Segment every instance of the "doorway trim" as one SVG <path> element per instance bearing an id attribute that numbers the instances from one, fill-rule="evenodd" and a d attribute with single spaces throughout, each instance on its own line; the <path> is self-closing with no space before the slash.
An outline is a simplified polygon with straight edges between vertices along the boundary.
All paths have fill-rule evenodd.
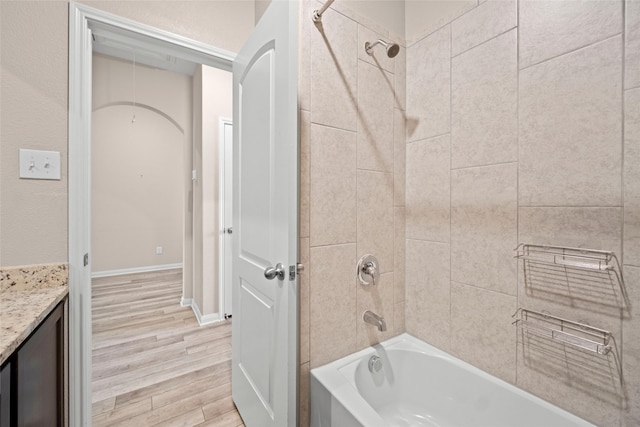
<path id="1" fill-rule="evenodd" d="M 79 3 L 69 2 L 69 47 L 68 150 L 68 253 L 69 275 L 69 425 L 73 427 L 91 425 L 92 412 L 91 386 L 92 374 L 91 370 L 92 340 L 91 317 L 91 134 L 92 92 L 92 29 L 105 29 L 118 33 L 129 40 L 158 46 L 177 52 L 184 58 L 195 62 L 230 71 L 235 57 L 234 53 L 121 17 Z"/>
<path id="2" fill-rule="evenodd" d="M 218 296 L 219 298 L 219 312 L 221 316 L 221 320 L 232 316 L 231 297 L 231 273 L 228 268 L 230 264 L 232 253 L 229 247 L 229 239 L 233 237 L 233 232 L 229 233 L 228 227 L 231 220 L 230 212 L 232 204 L 227 190 L 232 183 L 232 176 L 231 172 L 232 164 L 230 161 L 232 155 L 233 141 L 226 138 L 226 127 L 230 125 L 233 133 L 233 124 L 231 118 L 220 117 L 218 122 L 219 132 L 219 145 L 218 149 L 219 163 L 219 226 L 221 231 L 219 242 L 219 276 Z"/>

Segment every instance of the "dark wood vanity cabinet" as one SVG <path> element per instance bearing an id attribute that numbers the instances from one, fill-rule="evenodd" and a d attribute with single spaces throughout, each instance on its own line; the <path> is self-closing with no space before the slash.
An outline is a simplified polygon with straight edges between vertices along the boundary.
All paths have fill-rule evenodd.
<path id="1" fill-rule="evenodd" d="M 38 327 L 9 358 L 0 371 L 0 427 L 55 426 L 62 427 L 64 422 L 64 321 L 64 300 L 56 307 Z"/>
<path id="2" fill-rule="evenodd" d="M 12 400 L 11 379 L 11 371 L 12 365 L 10 359 L 5 365 L 3 365 L 0 371 L 0 427 L 11 426 L 11 404 Z"/>

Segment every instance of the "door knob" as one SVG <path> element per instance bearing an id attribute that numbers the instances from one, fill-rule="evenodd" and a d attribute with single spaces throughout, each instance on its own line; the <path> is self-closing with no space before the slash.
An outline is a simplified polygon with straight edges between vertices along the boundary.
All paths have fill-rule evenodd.
<path id="1" fill-rule="evenodd" d="M 224 232 L 226 232 L 228 234 L 232 234 L 233 230 L 232 231 L 232 227 L 230 227 L 225 229 L 224 228 Z"/>
<path id="2" fill-rule="evenodd" d="M 280 280 L 284 280 L 285 274 L 285 270 L 284 266 L 280 263 L 279 263 L 274 267 L 268 267 L 264 270 L 264 274 L 265 278 L 269 280 L 273 280 L 276 276 Z"/>

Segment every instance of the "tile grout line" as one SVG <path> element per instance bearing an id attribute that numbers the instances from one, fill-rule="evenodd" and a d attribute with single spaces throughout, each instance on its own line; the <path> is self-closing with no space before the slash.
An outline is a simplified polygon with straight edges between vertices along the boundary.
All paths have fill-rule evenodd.
<path id="1" fill-rule="evenodd" d="M 312 77 L 314 73 L 314 62 L 312 52 L 314 36 L 313 28 L 313 24 L 307 24 L 307 32 L 306 39 L 308 46 L 306 54 L 309 62 L 308 67 L 308 102 L 309 106 L 308 123 L 308 158 L 307 162 L 308 166 L 308 181 L 307 185 L 308 197 L 308 229 L 307 258 L 308 266 L 306 266 L 307 272 L 307 309 L 306 313 L 307 327 L 305 332 L 307 333 L 308 363 L 310 364 L 312 360 L 312 326 L 311 305 L 313 290 L 313 285 L 311 271 L 312 226 L 312 205 L 313 195 L 312 191 L 313 161 L 312 153 L 313 139 L 313 125 L 324 126 L 313 122 L 313 112 L 314 110 Z M 300 363 L 298 367 L 298 372 L 300 372 Z"/>
<path id="2" fill-rule="evenodd" d="M 497 294 L 509 297 L 515 297 L 515 295 L 500 291 L 473 284 L 460 281 L 456 280 L 452 280 L 452 283 L 454 283 L 465 286 L 469 287 L 483 291 L 491 292 Z"/>
<path id="3" fill-rule="evenodd" d="M 619 205 L 563 205 L 559 204 L 555 205 L 535 205 L 519 204 L 519 208 L 523 208 L 532 209 L 536 208 L 540 209 L 544 208 L 545 209 L 556 209 L 554 208 L 563 209 L 571 208 L 578 209 L 621 209 L 625 206 Z"/>
<path id="4" fill-rule="evenodd" d="M 453 96 L 453 57 L 452 53 L 453 47 L 453 32 L 451 27 L 451 23 L 448 23 L 450 36 L 449 43 L 449 97 L 450 106 L 449 104 L 449 166 L 449 279 L 449 329 L 448 333 L 449 337 L 449 349 L 452 349 L 453 340 L 452 337 L 453 310 L 452 291 L 453 284 L 451 279 L 452 273 L 452 219 L 453 215 L 452 202 L 452 182 L 453 166 L 452 151 L 453 139 L 452 135 L 453 125 L 453 104 L 452 100 Z M 479 4 L 479 3 L 476 4 L 476 8 Z"/>
<path id="5" fill-rule="evenodd" d="M 520 182 L 520 38 L 520 20 L 521 0 L 517 0 L 516 5 L 516 96 L 516 151 L 517 155 L 516 178 L 516 245 L 520 243 L 520 190 L 519 186 Z M 520 303 L 520 282 L 519 267 L 520 263 L 516 259 L 516 275 L 515 279 L 516 289 L 516 311 Z M 518 330 L 516 327 L 515 336 L 515 371 L 514 376 L 515 384 L 518 385 L 518 361 L 519 357 L 518 348 Z"/>
<path id="6" fill-rule="evenodd" d="M 621 0 L 622 17 L 621 74 L 621 140 L 621 206 L 622 204 L 620 229 L 621 233 L 621 252 L 620 256 L 621 272 L 624 278 L 625 230 L 625 155 L 626 147 L 625 128 L 626 106 L 626 93 L 625 89 L 626 81 L 626 40 L 627 36 L 626 31 L 626 0 Z M 620 364 L 624 366 L 624 347 L 625 342 L 624 337 L 624 312 L 622 308 L 620 311 Z M 621 424 L 624 417 L 624 409 L 620 408 Z"/>
<path id="7" fill-rule="evenodd" d="M 456 16 L 448 21 L 443 23 L 432 30 L 423 34 L 418 33 L 417 35 L 412 36 L 413 38 L 409 44 L 409 40 L 405 40 L 408 47 L 413 46 L 418 43 L 429 37 L 435 33 L 441 30 L 448 25 L 466 15 L 470 13 L 479 7 L 480 7 L 481 3 L 477 0 L 476 5 L 465 11 Z"/>
<path id="8" fill-rule="evenodd" d="M 417 242 L 421 242 L 426 243 L 438 245 L 447 245 L 451 244 L 449 242 L 445 242 L 439 241 L 430 240 L 415 238 L 406 238 L 407 241 Z"/>
<path id="9" fill-rule="evenodd" d="M 308 45 L 308 50 L 307 54 L 308 60 L 308 76 L 309 82 L 307 83 L 309 92 L 308 95 L 308 102 L 309 110 L 308 114 L 307 143 L 308 154 L 307 158 L 308 176 L 307 188 L 308 204 L 308 228 L 307 259 L 308 265 L 304 267 L 307 271 L 307 308 L 306 312 L 307 328 L 306 327 L 308 354 L 308 363 L 310 363 L 312 358 L 311 331 L 311 305 L 313 284 L 311 274 L 311 257 L 312 225 L 312 202 L 313 198 L 312 191 L 313 162 L 312 153 L 313 137 L 312 139 L 313 129 L 313 125 L 319 126 L 323 125 L 313 123 L 312 118 L 314 108 L 312 80 L 314 63 L 311 51 L 313 44 L 313 32 L 311 27 L 308 27 L 306 41 Z M 302 364 L 299 361 L 297 369 L 300 374 Z M 301 403 L 298 400 L 298 409 Z M 300 341 L 300 333 L 298 338 Z"/>
<path id="10" fill-rule="evenodd" d="M 357 242 L 343 242 L 339 243 L 333 243 L 317 245 L 310 246 L 310 249 L 327 248 L 333 247 L 335 246 L 339 246 L 356 245 L 357 247 Z"/>
<path id="11" fill-rule="evenodd" d="M 423 142 L 436 139 L 447 135 L 450 135 L 450 131 L 448 132 L 447 132 L 431 136 L 429 136 L 415 140 L 411 141 L 407 141 L 407 145 L 419 142 Z"/>
<path id="12" fill-rule="evenodd" d="M 626 105 L 626 92 L 625 88 L 626 82 L 626 1 L 622 0 L 622 39 L 621 53 L 622 55 L 621 62 L 622 66 L 621 71 L 622 74 L 621 79 L 621 149 L 621 190 L 622 220 L 621 224 L 622 250 L 620 262 L 623 267 L 624 265 L 624 241 L 625 207 L 625 150 L 626 146 L 625 129 Z"/>
<path id="13" fill-rule="evenodd" d="M 398 326 L 395 321 L 396 317 L 396 287 L 398 279 L 398 273 L 396 269 L 398 255 L 397 252 L 397 242 L 398 238 L 397 233 L 397 227 L 396 202 L 397 179 L 396 160 L 397 156 L 396 151 L 398 144 L 396 140 L 397 131 L 396 126 L 396 110 L 395 105 L 397 97 L 398 87 L 397 83 L 396 72 L 398 65 L 397 60 L 394 64 L 394 81 L 393 90 L 392 113 L 392 141 L 393 147 L 392 154 L 393 158 L 392 165 L 392 185 L 391 198 L 393 226 L 393 243 L 392 272 L 394 273 L 392 283 L 391 308 L 391 312 L 393 323 L 393 330 L 394 334 L 398 330 Z"/>
<path id="14" fill-rule="evenodd" d="M 355 166 L 355 185 L 356 195 L 355 199 L 356 205 L 356 225 L 355 236 L 356 244 L 355 263 L 359 259 L 360 241 L 358 232 L 360 219 L 359 183 L 358 160 L 359 146 L 358 141 L 360 137 L 361 129 L 361 107 L 359 102 L 360 98 L 360 73 L 358 47 L 359 43 L 358 36 L 356 36 L 356 76 L 355 81 L 356 87 L 355 94 L 356 126 Z M 357 277 L 354 277 L 355 306 L 353 309 L 355 313 L 354 336 L 354 349 L 358 349 L 359 345 L 358 322 L 358 306 L 359 302 L 358 293 L 358 281 Z"/>
<path id="15" fill-rule="evenodd" d="M 357 129 L 355 130 L 342 128 L 335 126 L 317 122 L 314 122 L 310 120 L 310 125 L 320 126 L 326 128 L 352 133 L 357 134 Z"/>
<path id="16" fill-rule="evenodd" d="M 520 71 L 528 70 L 538 65 L 544 64 L 563 57 L 594 46 L 601 43 L 605 42 L 620 36 L 624 33 L 622 32 L 617 32 L 617 33 L 602 39 L 593 42 L 583 46 L 578 47 L 573 49 L 550 57 L 528 65 L 519 70 Z"/>
<path id="17" fill-rule="evenodd" d="M 504 31 L 500 33 L 473 46 L 459 52 L 454 55 L 451 56 L 452 59 L 457 58 L 477 48 L 487 44 L 492 41 L 506 34 L 515 29 L 519 29 L 517 23 L 516 26 L 511 27 Z"/>
<path id="18" fill-rule="evenodd" d="M 509 161 L 493 163 L 480 165 L 467 166 L 461 167 L 451 168 L 452 171 L 459 171 L 487 167 L 491 167 L 505 165 L 517 164 L 519 162 L 516 160 L 514 161 Z"/>

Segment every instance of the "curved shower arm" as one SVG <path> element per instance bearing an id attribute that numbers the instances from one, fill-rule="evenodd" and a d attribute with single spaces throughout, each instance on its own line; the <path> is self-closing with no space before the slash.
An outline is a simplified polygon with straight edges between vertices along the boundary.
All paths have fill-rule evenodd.
<path id="1" fill-rule="evenodd" d="M 313 22 L 317 23 L 321 22 L 322 15 L 331 5 L 335 0 L 327 0 L 325 4 L 318 10 L 319 9 L 314 10 L 312 17 Z"/>
<path id="2" fill-rule="evenodd" d="M 383 40 L 379 39 L 372 43 L 368 42 L 365 43 L 365 50 L 368 55 L 373 55 L 373 49 L 376 45 L 381 44 L 383 44 L 385 48 L 386 47 L 386 43 Z"/>

